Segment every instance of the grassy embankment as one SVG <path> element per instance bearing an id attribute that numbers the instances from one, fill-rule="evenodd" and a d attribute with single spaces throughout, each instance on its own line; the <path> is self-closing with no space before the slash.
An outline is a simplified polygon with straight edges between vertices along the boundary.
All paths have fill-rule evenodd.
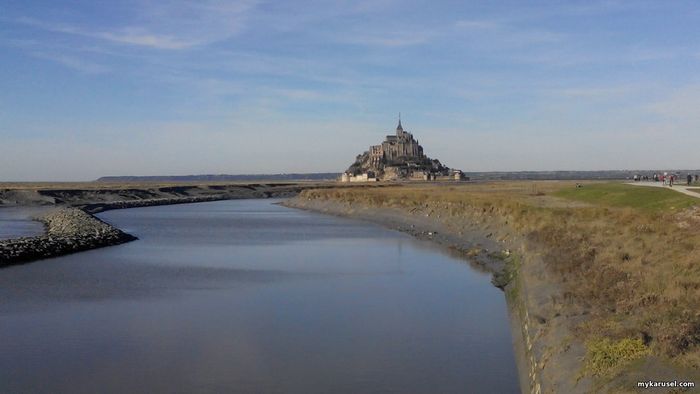
<path id="1" fill-rule="evenodd" d="M 688 369 L 700 370 L 700 263 L 697 253 L 700 248 L 700 200 L 669 190 L 631 186 L 617 183 L 590 183 L 576 189 L 573 182 L 504 182 L 503 183 L 452 185 L 411 185 L 389 188 L 306 190 L 301 195 L 306 198 L 328 198 L 344 202 L 431 212 L 442 215 L 445 220 L 484 221 L 486 216 L 496 218 L 543 251 L 543 259 L 549 271 L 558 278 L 565 292 L 563 296 L 583 311 L 586 318 L 572 327 L 575 335 L 585 343 L 588 350 L 583 373 L 601 377 L 610 377 L 634 360 L 651 356 Z"/>

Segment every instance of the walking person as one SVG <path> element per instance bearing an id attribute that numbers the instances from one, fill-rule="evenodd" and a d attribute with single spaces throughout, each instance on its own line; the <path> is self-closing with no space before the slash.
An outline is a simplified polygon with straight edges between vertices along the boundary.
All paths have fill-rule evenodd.
<path id="1" fill-rule="evenodd" d="M 687 177 L 687 185 L 690 186 L 692 182 L 693 176 L 690 174 L 688 174 Z"/>

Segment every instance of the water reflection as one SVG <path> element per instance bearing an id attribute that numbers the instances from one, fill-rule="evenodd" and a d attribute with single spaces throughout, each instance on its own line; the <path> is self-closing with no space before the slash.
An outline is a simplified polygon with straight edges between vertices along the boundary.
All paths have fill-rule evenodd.
<path id="1" fill-rule="evenodd" d="M 106 212 L 101 217 L 138 236 L 140 241 L 2 270 L 0 276 L 0 325 L 4 341 L 0 341 L 0 392 L 416 392 L 518 392 L 518 386 L 503 295 L 489 284 L 488 277 L 469 268 L 466 264 L 404 235 L 360 222 L 287 209 L 260 199 L 155 207 Z"/>
<path id="2" fill-rule="evenodd" d="M 46 208 L 11 207 L 0 207 L 0 240 L 5 239 L 21 237 L 34 236 L 42 234 L 44 230 L 43 224 L 39 222 L 32 220 L 32 217 L 46 211 Z"/>

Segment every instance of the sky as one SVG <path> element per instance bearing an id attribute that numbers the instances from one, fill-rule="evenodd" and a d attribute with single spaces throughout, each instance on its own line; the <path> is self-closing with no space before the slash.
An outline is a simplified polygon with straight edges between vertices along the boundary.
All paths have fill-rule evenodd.
<path id="1" fill-rule="evenodd" d="M 110 175 L 243 174 L 251 173 L 342 172 L 356 156 L 394 131 L 400 111 L 403 126 L 418 139 L 429 156 L 464 171 L 585 170 L 656 168 L 700 168 L 700 5 L 694 1 L 417 1 L 363 0 L 351 1 L 175 0 L 71 1 L 0 0 L 0 181 L 81 181 Z"/>

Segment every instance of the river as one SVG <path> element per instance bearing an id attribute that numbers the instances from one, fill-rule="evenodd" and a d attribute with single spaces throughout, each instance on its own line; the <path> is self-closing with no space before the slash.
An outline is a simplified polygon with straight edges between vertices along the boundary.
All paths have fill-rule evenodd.
<path id="1" fill-rule="evenodd" d="M 32 220 L 32 217 L 44 212 L 49 208 L 39 207 L 30 208 L 26 207 L 0 207 L 0 240 L 21 237 L 35 236 L 43 233 L 44 227 L 42 223 Z"/>
<path id="2" fill-rule="evenodd" d="M 285 208 L 266 200 L 238 200 L 108 211 L 99 217 L 140 238 L 136 242 L 0 269 L 0 392 L 103 393 L 140 392 L 345 393 L 374 392 L 429 393 L 502 393 L 519 392 L 504 294 L 490 284 L 489 277 L 427 242 L 368 223 Z"/>

